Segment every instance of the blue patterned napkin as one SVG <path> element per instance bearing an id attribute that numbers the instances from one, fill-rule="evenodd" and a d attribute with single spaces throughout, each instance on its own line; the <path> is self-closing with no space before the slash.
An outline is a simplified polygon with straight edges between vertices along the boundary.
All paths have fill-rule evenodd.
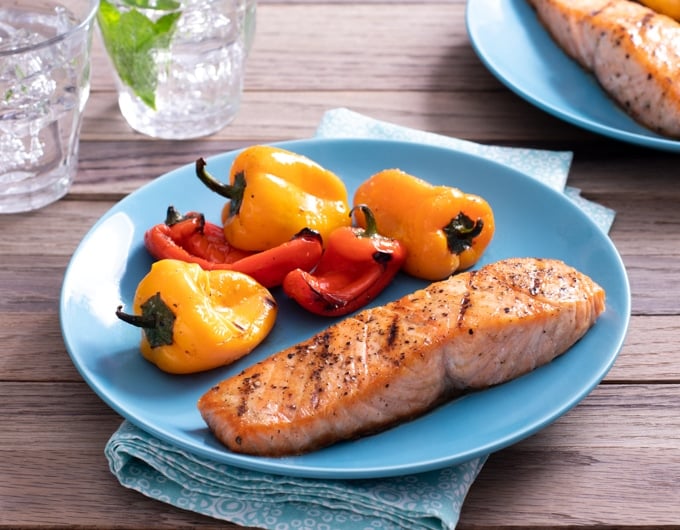
<path id="1" fill-rule="evenodd" d="M 239 468 L 200 458 L 153 437 L 126 421 L 120 427 L 108 442 L 105 451 L 111 469 L 122 485 L 169 504 L 215 518 L 242 525 L 275 530 L 347 530 L 454 529 L 467 491 L 481 469 L 486 458 L 481 458 L 443 470 L 392 478 L 365 480 L 317 480 L 273 475 Z"/>
<path id="2" fill-rule="evenodd" d="M 456 527 L 464 499 L 485 462 L 486 456 L 440 470 L 399 477 L 368 480 L 317 480 L 273 475 L 238 468 L 197 457 L 152 436 L 125 420 L 104 448 L 110 468 L 121 484 L 154 499 L 208 516 L 242 525 L 274 530 L 358 530 L 439 529 L 452 530 Z M 375 120 L 345 109 L 334 109 L 324 115 L 317 132 L 319 137 L 353 137 L 398 139 L 445 146 L 496 160 L 531 175 L 558 190 L 563 191 L 596 220 L 603 231 L 608 232 L 614 217 L 613 211 L 581 198 L 577 190 L 565 186 L 572 157 L 572 153 L 487 146 L 406 128 Z"/>

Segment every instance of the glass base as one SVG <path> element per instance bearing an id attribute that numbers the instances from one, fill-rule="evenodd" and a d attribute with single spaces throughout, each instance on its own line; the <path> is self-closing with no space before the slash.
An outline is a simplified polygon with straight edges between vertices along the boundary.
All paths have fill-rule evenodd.
<path id="1" fill-rule="evenodd" d="M 118 101 L 120 110 L 127 123 L 136 131 L 149 136 L 162 139 L 191 139 L 210 135 L 220 130 L 233 121 L 239 109 L 239 100 L 231 101 L 230 105 L 205 113 L 189 112 L 180 108 L 158 112 L 153 110 L 128 91 L 124 90 L 120 92 Z"/>
<path id="2" fill-rule="evenodd" d="M 0 214 L 5 214 L 26 212 L 38 209 L 48 205 L 58 200 L 67 194 L 71 186 L 73 175 L 60 173 L 53 173 L 46 175 L 30 178 L 30 188 L 24 191 L 18 188 L 16 182 L 9 191 L 4 190 L 1 182 L 0 184 Z M 0 176 L 0 181 L 4 177 Z"/>

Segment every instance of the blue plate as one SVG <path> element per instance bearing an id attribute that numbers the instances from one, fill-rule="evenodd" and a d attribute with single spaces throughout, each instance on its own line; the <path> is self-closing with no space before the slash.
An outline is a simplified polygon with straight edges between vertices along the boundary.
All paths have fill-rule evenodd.
<path id="1" fill-rule="evenodd" d="M 119 304 L 130 307 L 137 284 L 152 265 L 143 244 L 144 230 L 162 221 L 170 203 L 181 211 L 200 210 L 215 223 L 224 202 L 195 178 L 193 163 L 166 174 L 120 201 L 93 226 L 74 253 L 65 275 L 60 305 L 62 333 L 72 360 L 86 382 L 115 411 L 147 431 L 196 454 L 236 466 L 280 474 L 322 478 L 361 478 L 408 474 L 443 467 L 503 448 L 545 427 L 583 399 L 608 372 L 622 345 L 629 319 L 630 299 L 628 280 L 620 257 L 610 240 L 572 201 L 528 176 L 485 159 L 444 148 L 390 141 L 313 139 L 277 144 L 308 156 L 343 177 L 351 197 L 358 184 L 379 170 L 395 166 L 435 183 L 452 185 L 487 198 L 495 212 L 497 231 L 480 264 L 517 256 L 561 258 L 598 281 L 607 291 L 607 309 L 590 332 L 565 355 L 527 375 L 506 384 L 457 399 L 419 418 L 376 435 L 299 456 L 286 458 L 260 458 L 232 453 L 212 438 L 196 407 L 197 399 L 214 384 L 250 364 L 327 326 L 330 321 L 310 315 L 287 300 L 279 290 L 273 290 L 281 306 L 276 328 L 255 352 L 233 365 L 197 375 L 168 376 L 143 359 L 138 350 L 140 331 L 118 320 L 114 313 Z M 424 285 L 421 281 L 401 275 L 375 303 L 382 304 Z M 225 179 L 236 153 L 230 152 L 208 159 L 209 171 Z"/>
<path id="2" fill-rule="evenodd" d="M 477 54 L 488 69 L 512 91 L 539 108 L 570 123 L 605 136 L 630 143 L 668 151 L 680 152 L 680 142 L 657 134 L 637 123 L 605 93 L 594 77 L 587 72 L 561 50 L 538 20 L 535 13 L 526 0 L 472 0 L 467 3 L 466 21 L 469 37 Z"/>

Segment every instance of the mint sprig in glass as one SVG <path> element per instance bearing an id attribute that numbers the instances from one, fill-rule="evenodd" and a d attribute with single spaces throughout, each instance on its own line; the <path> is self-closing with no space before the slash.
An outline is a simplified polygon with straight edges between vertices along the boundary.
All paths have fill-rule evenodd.
<path id="1" fill-rule="evenodd" d="M 185 139 L 209 135 L 223 128 L 236 116 L 241 100 L 246 54 L 246 27 L 254 28 L 254 0 L 100 0 L 98 19 L 101 36 L 117 75 L 118 106 L 124 118 L 132 128 L 149 136 L 167 139 Z"/>
<path id="2" fill-rule="evenodd" d="M 157 85 L 158 74 L 153 54 L 155 50 L 168 49 L 179 18 L 181 14 L 179 1 L 173 0 L 122 0 L 117 3 L 131 9 L 123 11 L 108 0 L 101 0 L 98 13 L 98 22 L 105 46 L 121 81 L 132 89 L 139 98 L 152 109 L 156 108 L 155 92 Z M 140 9 L 162 13 L 168 11 L 154 20 L 140 11 Z"/>

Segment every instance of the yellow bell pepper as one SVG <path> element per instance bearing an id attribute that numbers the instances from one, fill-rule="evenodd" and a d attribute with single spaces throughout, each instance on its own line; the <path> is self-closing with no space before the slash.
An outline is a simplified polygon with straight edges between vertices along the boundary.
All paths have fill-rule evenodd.
<path id="1" fill-rule="evenodd" d="M 219 182 L 205 170 L 206 163 L 202 158 L 196 161 L 196 171 L 200 180 L 212 190 L 229 199 L 222 212 L 225 238 L 233 246 L 244 250 L 259 251 L 275 247 L 289 240 L 302 229 L 307 228 L 319 233 L 324 241 L 333 229 L 350 224 L 348 197 L 344 183 L 338 176 L 306 157 L 277 147 L 262 145 L 257 145 L 245 149 L 236 158 L 231 167 L 229 184 Z"/>
<path id="2" fill-rule="evenodd" d="M 676 20 L 680 21 L 680 0 L 641 0 L 642 4 L 661 14 L 668 16 Z"/>
<path id="3" fill-rule="evenodd" d="M 164 371 L 175 374 L 196 373 L 232 363 L 250 352 L 269 334 L 275 322 L 278 306 L 270 292 L 246 274 L 227 270 L 205 271 L 197 264 L 171 259 L 163 259 L 154 263 L 150 271 L 138 284 L 133 303 L 134 315 L 123 313 L 121 307 L 115 312 L 120 319 L 143 329 L 140 349 L 143 357 Z"/>
<path id="4" fill-rule="evenodd" d="M 358 187 L 354 196 L 354 204 L 366 204 L 373 213 L 382 234 L 400 241 L 407 247 L 407 257 L 402 269 L 410 275 L 427 280 L 441 280 L 460 270 L 467 269 L 476 263 L 492 239 L 495 228 L 493 212 L 489 204 L 479 196 L 465 193 L 455 187 L 437 186 L 397 169 L 388 169 L 373 175 Z M 357 211 L 356 220 L 363 226 L 365 222 L 361 214 Z"/>

